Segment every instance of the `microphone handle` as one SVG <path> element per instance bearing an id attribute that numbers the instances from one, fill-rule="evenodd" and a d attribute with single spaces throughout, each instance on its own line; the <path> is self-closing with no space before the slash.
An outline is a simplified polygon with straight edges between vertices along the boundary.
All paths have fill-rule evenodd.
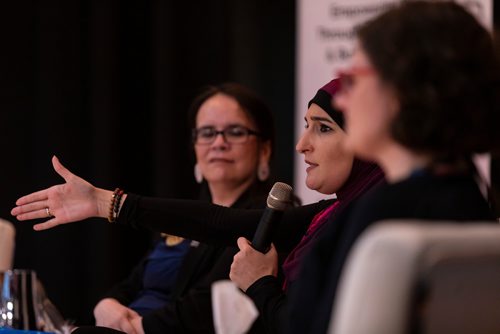
<path id="1" fill-rule="evenodd" d="M 260 221 L 252 241 L 252 247 L 258 251 L 262 253 L 267 253 L 270 247 L 271 242 L 273 233 L 275 229 L 281 218 L 283 211 L 269 208 L 266 208 Z"/>

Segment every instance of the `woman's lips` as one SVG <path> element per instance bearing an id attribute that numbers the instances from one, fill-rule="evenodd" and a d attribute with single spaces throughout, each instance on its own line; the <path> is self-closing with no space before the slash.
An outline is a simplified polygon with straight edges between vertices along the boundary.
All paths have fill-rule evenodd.
<path id="1" fill-rule="evenodd" d="M 233 161 L 233 160 L 221 158 L 211 158 L 210 160 L 209 158 L 209 163 L 232 163 Z"/>
<path id="2" fill-rule="evenodd" d="M 306 171 L 307 173 L 311 171 L 313 169 L 319 165 L 314 163 L 313 163 L 306 160 L 305 163 L 309 165 L 309 167 L 307 167 Z"/>

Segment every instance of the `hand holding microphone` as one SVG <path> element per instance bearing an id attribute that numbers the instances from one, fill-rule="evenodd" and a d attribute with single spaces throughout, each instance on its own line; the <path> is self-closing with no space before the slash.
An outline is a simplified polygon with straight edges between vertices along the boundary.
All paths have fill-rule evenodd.
<path id="1" fill-rule="evenodd" d="M 241 290 L 246 291 L 248 287 L 261 277 L 269 275 L 276 276 L 278 269 L 278 256 L 275 248 L 271 246 L 272 237 L 275 229 L 279 222 L 284 210 L 289 206 L 292 201 L 292 189 L 288 184 L 277 182 L 273 187 L 270 192 L 267 199 L 267 206 L 261 218 L 251 244 L 247 239 L 240 237 L 237 242 L 239 251 L 234 257 L 229 276 L 230 278 Z"/>
<path id="2" fill-rule="evenodd" d="M 276 182 L 273 186 L 267 198 L 267 206 L 261 218 L 253 239 L 252 242 L 252 247 L 262 253 L 266 253 L 269 249 L 273 233 L 281 218 L 284 210 L 292 204 L 293 188 L 287 184 L 280 182 Z"/>

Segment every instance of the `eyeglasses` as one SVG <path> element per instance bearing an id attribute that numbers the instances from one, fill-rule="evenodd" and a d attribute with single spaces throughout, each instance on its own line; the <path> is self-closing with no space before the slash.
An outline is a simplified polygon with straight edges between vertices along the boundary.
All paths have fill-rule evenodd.
<path id="1" fill-rule="evenodd" d="M 259 133 L 255 131 L 240 125 L 233 125 L 219 131 L 214 128 L 215 127 L 207 126 L 192 130 L 193 143 L 197 144 L 206 145 L 213 143 L 218 135 L 221 134 L 223 138 L 227 143 L 236 144 L 240 144 L 244 143 L 248 140 L 249 136 L 254 135 L 258 137 Z"/>
<path id="2" fill-rule="evenodd" d="M 340 86 L 339 88 L 341 92 L 346 92 L 352 89 L 355 83 L 355 77 L 363 75 L 371 75 L 375 73 L 375 70 L 371 67 L 365 66 L 367 67 L 353 67 L 349 69 L 342 70 L 337 72 L 337 76 L 339 80 Z"/>

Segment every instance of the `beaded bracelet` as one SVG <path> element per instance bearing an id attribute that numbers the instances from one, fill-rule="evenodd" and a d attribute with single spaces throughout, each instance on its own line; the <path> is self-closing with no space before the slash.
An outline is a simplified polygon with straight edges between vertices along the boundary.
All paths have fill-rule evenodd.
<path id="1" fill-rule="evenodd" d="M 115 222 L 116 219 L 118 215 L 120 207 L 121 199 L 124 193 L 123 189 L 117 188 L 113 192 L 112 196 L 109 209 L 108 220 L 110 223 Z"/>

